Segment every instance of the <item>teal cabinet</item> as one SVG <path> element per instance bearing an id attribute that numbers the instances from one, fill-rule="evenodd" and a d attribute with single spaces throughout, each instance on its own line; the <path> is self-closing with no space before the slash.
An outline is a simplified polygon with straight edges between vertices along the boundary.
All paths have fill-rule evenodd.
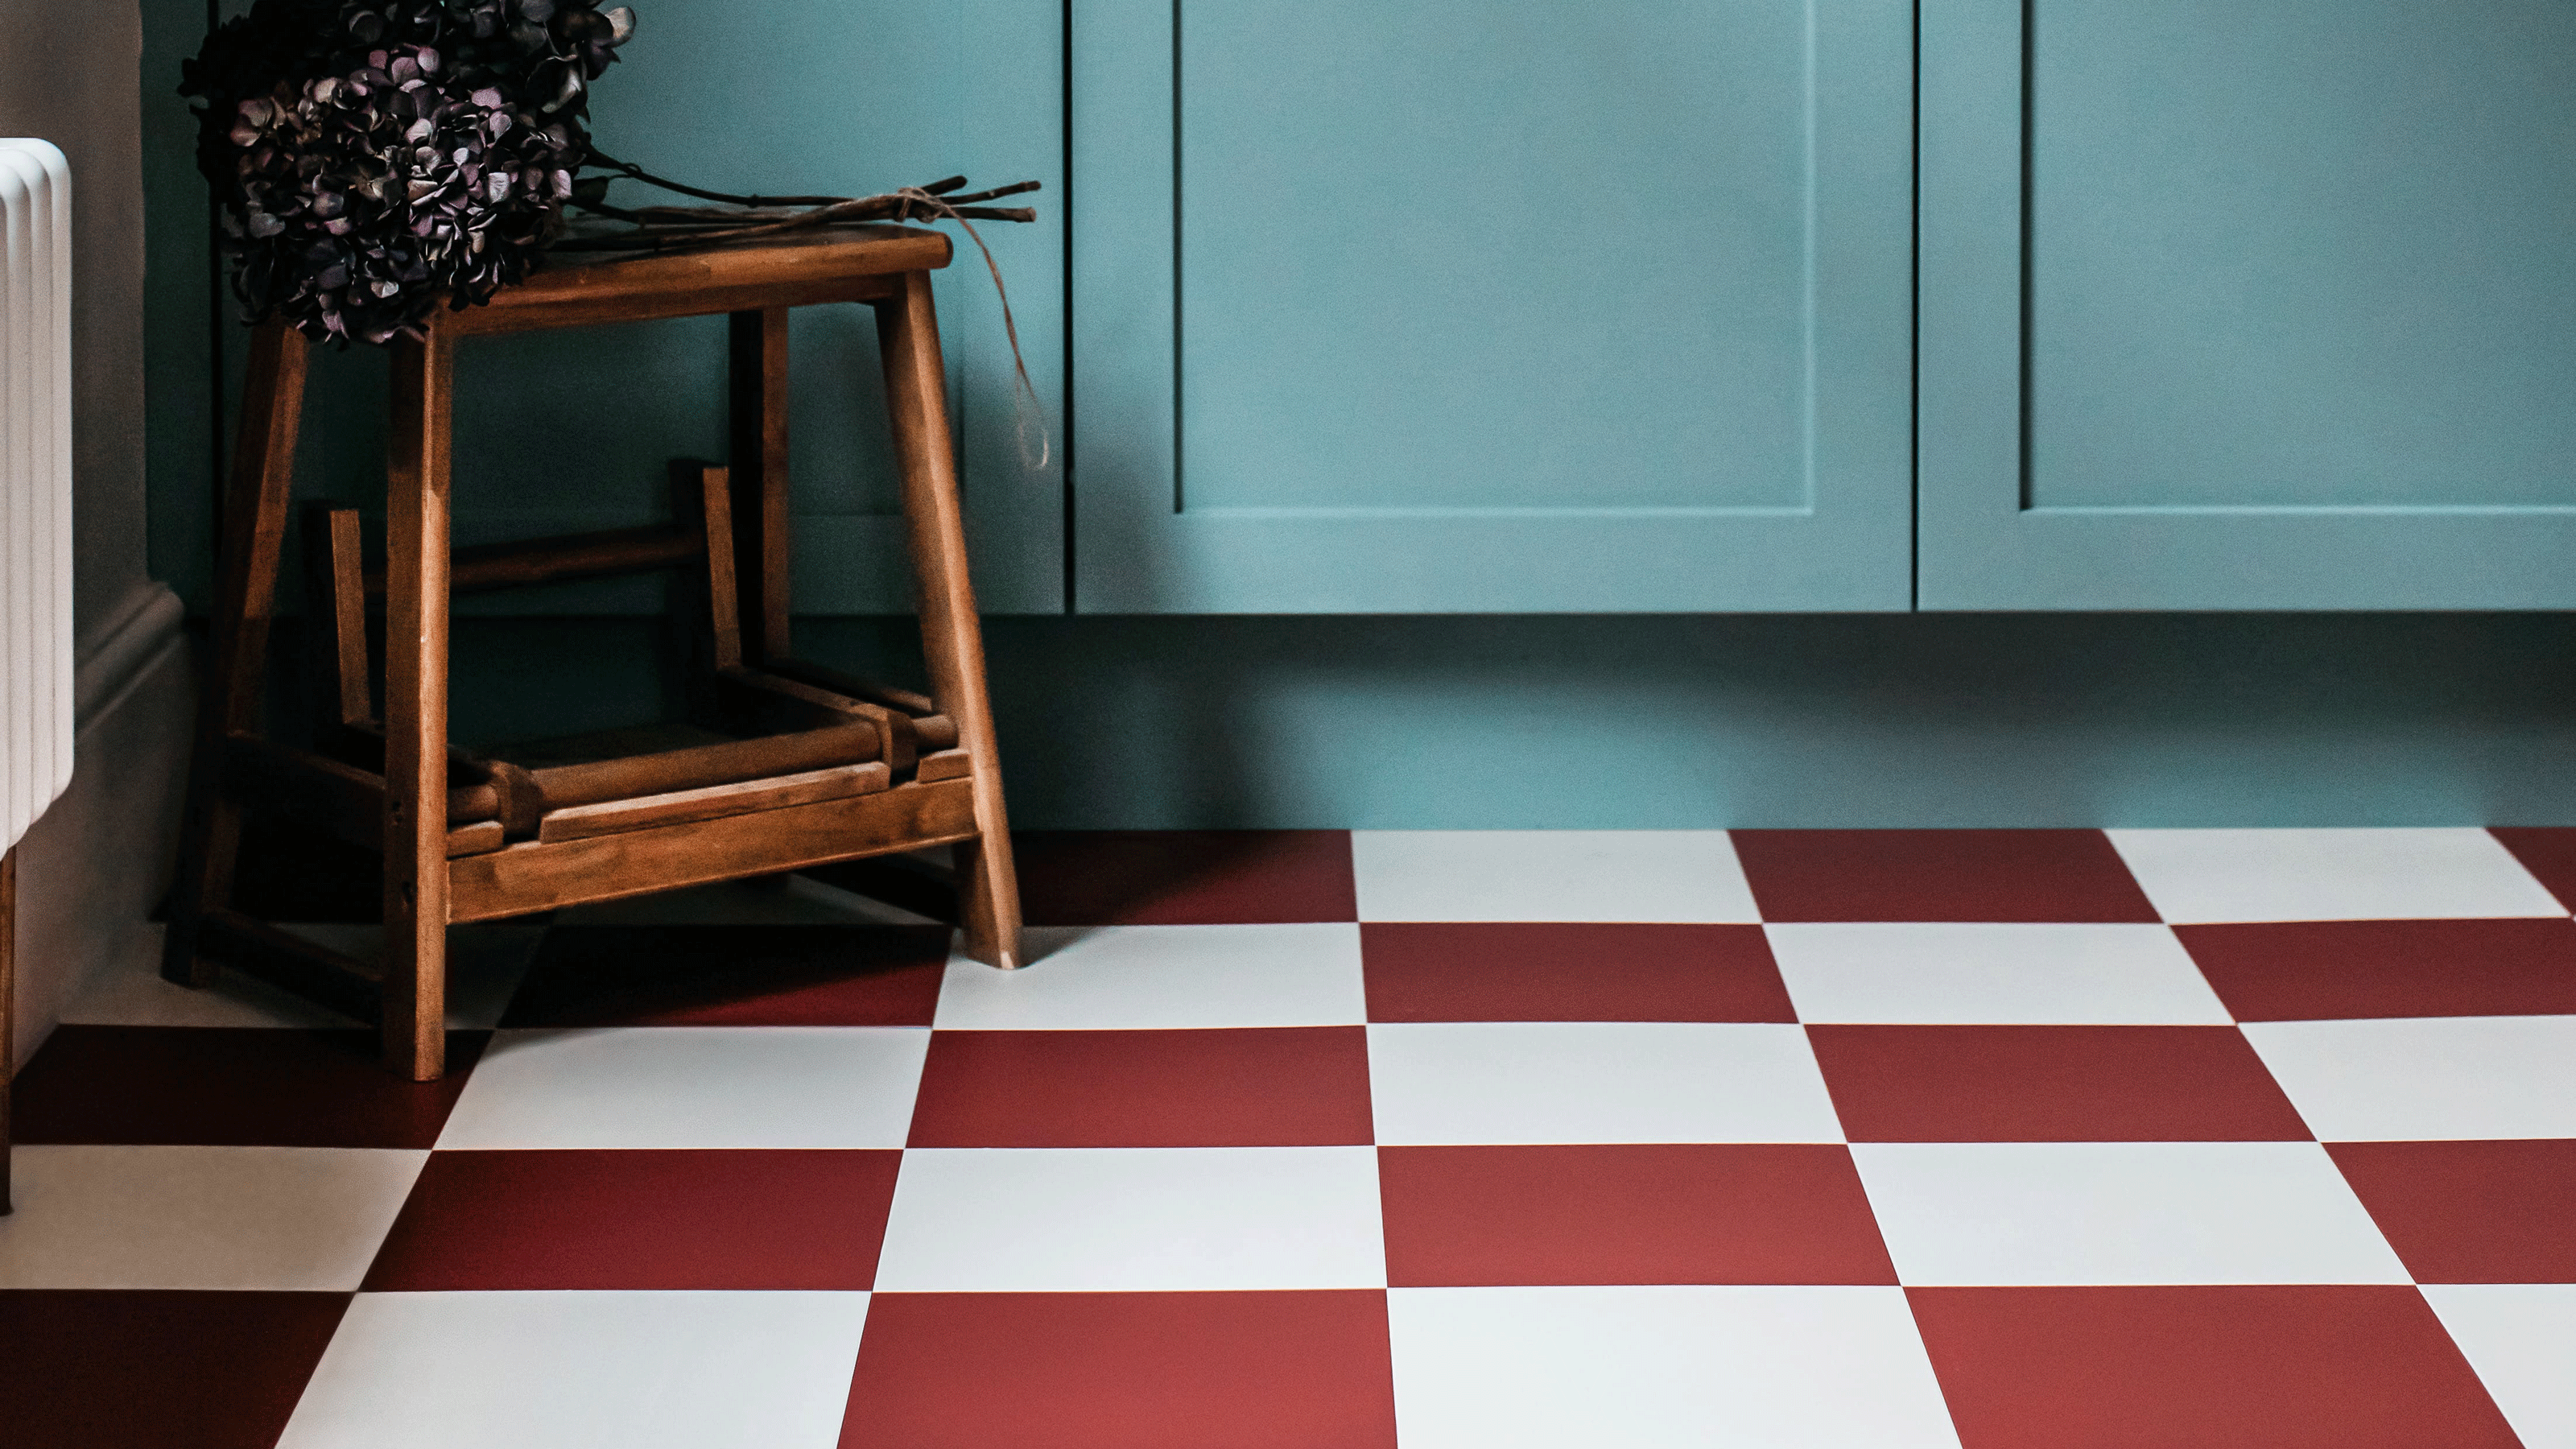
<path id="1" fill-rule="evenodd" d="M 1922 8 L 1920 606 L 1927 609 L 2478 609 L 2576 607 L 2576 9 L 2558 0 L 2265 0 L 1927 0 Z"/>
<path id="2" fill-rule="evenodd" d="M 1043 469 L 1019 458 L 999 307 L 971 246 L 939 284 L 979 595 L 993 613 L 1247 613 L 2576 608 L 2576 7 L 2565 0 L 1619 0 L 941 0 L 776 0 L 657 8 L 596 97 L 600 144 L 665 174 L 782 190 L 874 191 L 963 169 L 980 181 L 1041 178 L 1038 226 L 986 226 L 1059 447 Z M 661 459 L 724 449 L 721 325 L 668 323 L 477 344 L 460 377 L 457 530 L 464 541 L 638 523 L 664 514 Z M 900 613 L 911 601 L 867 317 L 842 307 L 800 315 L 793 344 L 799 609 L 812 614 Z M 202 592 L 207 482 L 203 215 L 180 101 L 149 104 L 155 568 Z M 381 358 L 364 349 L 318 370 L 301 475 L 310 487 L 369 499 L 382 461 Z M 582 613 L 659 608 L 659 596 L 609 583 L 472 606 Z M 196 44 L 200 11 L 150 0 L 151 74 Z"/>
<path id="3" fill-rule="evenodd" d="M 1913 6 L 1905 0 L 1639 0 L 1581 7 L 1554 0 L 1318 0 L 1071 0 L 1070 28 L 1076 608 L 1095 613 L 1891 610 L 1909 605 Z"/>

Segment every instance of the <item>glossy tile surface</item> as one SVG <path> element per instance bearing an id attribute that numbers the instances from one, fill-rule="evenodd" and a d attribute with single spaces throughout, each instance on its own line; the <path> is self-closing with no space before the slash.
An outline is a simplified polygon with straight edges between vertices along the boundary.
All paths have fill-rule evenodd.
<path id="1" fill-rule="evenodd" d="M 1717 831 L 1363 831 L 1354 833 L 1352 846 L 1359 918 L 1364 921 L 1613 922 L 1719 923 L 1760 920 L 1728 833 Z"/>
<path id="2" fill-rule="evenodd" d="M 2169 927 L 2140 923 L 1849 923 L 1779 923 L 1764 928 L 1800 1020 L 1811 1023 L 2225 1025 L 2233 1018 Z"/>
<path id="3" fill-rule="evenodd" d="M 1404 1445 L 1454 1449 L 1586 1443 L 1673 1449 L 1741 1442 L 1797 1449 L 1945 1449 L 1958 1443 L 1900 1290 L 1892 1287 L 1659 1287 L 1401 1289 L 1390 1293 L 1399 1425 Z"/>
<path id="4" fill-rule="evenodd" d="M 286 1449 L 400 1449 L 474 1445 L 481 1449 L 549 1449 L 568 1444 L 611 1444 L 657 1449 L 829 1449 L 835 1442 L 868 1304 L 865 1293 L 680 1293 L 472 1292 L 468 1293 L 363 1293 L 356 1297 L 279 1442 Z"/>
<path id="5" fill-rule="evenodd" d="M 2106 833 L 2162 917 L 2170 923 L 2532 917 L 2565 916 L 2566 908 L 2492 835 L 2483 829 L 2116 829 Z"/>

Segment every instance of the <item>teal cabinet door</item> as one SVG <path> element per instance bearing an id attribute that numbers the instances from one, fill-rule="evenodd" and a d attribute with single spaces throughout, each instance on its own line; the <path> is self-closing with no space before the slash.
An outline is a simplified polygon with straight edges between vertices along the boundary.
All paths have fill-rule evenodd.
<path id="1" fill-rule="evenodd" d="M 1920 605 L 1945 609 L 2568 608 L 2576 602 L 2576 8 L 2557 0 L 2264 0 L 1926 0 L 1922 10 L 1920 445 Z"/>
<path id="2" fill-rule="evenodd" d="M 1301 0 L 1071 0 L 1076 607 L 1085 612 L 1901 610 L 1910 604 L 1910 370 L 1914 27 L 1909 0 L 1636 0 L 1593 6 L 1550 0 Z"/>

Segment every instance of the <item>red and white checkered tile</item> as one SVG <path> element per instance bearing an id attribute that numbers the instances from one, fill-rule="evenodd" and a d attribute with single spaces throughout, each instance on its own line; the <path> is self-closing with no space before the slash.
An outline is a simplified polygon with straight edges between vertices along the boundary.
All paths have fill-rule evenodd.
<path id="1" fill-rule="evenodd" d="M 183 993 L 136 974 L 101 984 L 20 1082 L 20 1209 L 0 1230 L 0 1442 L 73 1446 L 758 1446 L 762 1449 L 1494 1449 L 1498 1446 L 2097 1449 L 2128 1445 L 2576 1449 L 2576 829 L 1038 834 L 1022 845 L 1040 961 L 1015 975 L 948 958 L 943 930 L 809 886 L 728 889 L 467 933 L 447 1082 L 412 1087 L 375 1070 L 364 1033 L 258 990 Z"/>

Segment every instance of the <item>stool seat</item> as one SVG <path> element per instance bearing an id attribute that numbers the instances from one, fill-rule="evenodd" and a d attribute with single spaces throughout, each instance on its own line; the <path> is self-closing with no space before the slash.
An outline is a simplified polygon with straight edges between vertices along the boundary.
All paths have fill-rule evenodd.
<path id="1" fill-rule="evenodd" d="M 750 311 L 838 302 L 873 302 L 889 295 L 896 277 L 946 266 L 953 256 L 949 238 L 937 232 L 888 225 L 845 228 L 826 238 L 758 241 L 710 251 L 639 255 L 584 253 L 567 262 L 561 253 L 517 285 L 499 290 L 486 305 L 439 315 L 438 325 L 456 335 L 488 335 L 604 321 L 623 321 Z"/>
<path id="2" fill-rule="evenodd" d="M 479 307 L 435 314 L 421 338 L 394 342 L 383 563 L 362 561 L 356 510 L 318 503 L 305 510 L 308 605 L 320 716 L 311 750 L 267 738 L 260 695 L 310 349 L 302 336 L 273 318 L 255 331 L 222 536 L 219 586 L 163 974 L 200 987 L 229 965 L 381 1024 L 388 1067 L 420 1081 L 443 1072 L 446 927 L 453 924 L 940 846 L 950 847 L 966 953 L 1000 967 L 1020 965 L 1020 911 L 963 532 L 929 273 L 951 259 L 946 236 L 888 225 L 716 250 L 551 264 Z M 448 513 L 453 377 L 460 341 L 474 336 L 720 313 L 729 316 L 730 460 L 675 463 L 673 495 L 688 516 L 669 525 L 452 549 Z M 930 680 L 926 695 L 850 677 L 794 656 L 788 608 L 787 331 L 791 308 L 853 302 L 874 308 Z M 696 717 L 672 730 L 468 752 L 447 738 L 449 600 L 452 593 L 647 570 L 680 569 L 703 585 Z M 385 952 L 381 963 L 348 957 L 236 910 L 229 899 L 244 810 L 263 810 L 384 854 Z M 369 644 L 371 608 L 380 603 L 385 647 L 379 674 Z"/>

